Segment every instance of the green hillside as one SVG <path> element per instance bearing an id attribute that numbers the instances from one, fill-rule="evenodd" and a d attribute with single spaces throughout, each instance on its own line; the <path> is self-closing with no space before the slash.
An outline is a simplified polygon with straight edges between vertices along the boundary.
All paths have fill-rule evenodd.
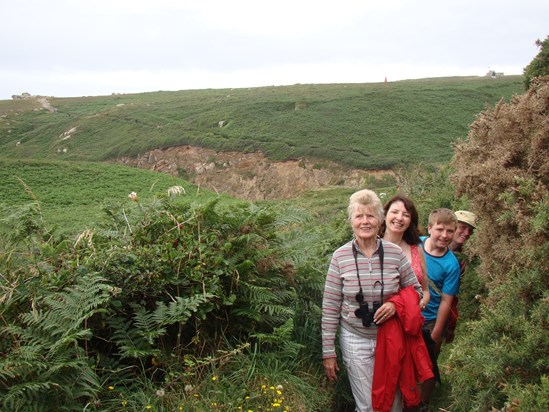
<path id="1" fill-rule="evenodd" d="M 36 101 L 0 101 L 0 152 L 2 157 L 17 158 L 100 161 L 128 155 L 133 156 L 154 148 L 188 144 L 223 150 L 250 151 L 260 150 L 273 160 L 309 157 L 333 160 L 348 166 L 370 169 L 388 168 L 397 164 L 446 162 L 452 156 L 451 143 L 467 135 L 468 127 L 480 111 L 502 99 L 509 100 L 513 94 L 522 93 L 522 76 L 508 76 L 495 79 L 480 77 L 463 77 L 414 80 L 384 83 L 314 85 L 166 92 L 74 98 L 50 98 L 49 102 L 57 111 L 40 110 Z"/>
<path id="2" fill-rule="evenodd" d="M 180 186 L 184 188 L 187 198 L 192 201 L 198 197 L 211 197 L 212 193 L 195 188 L 185 181 L 168 175 L 144 170 L 109 164 L 88 162 L 69 162 L 34 160 L 18 160 L 0 159 L 0 204 L 13 210 L 17 207 L 34 200 L 39 200 L 45 220 L 49 224 L 61 227 L 63 232 L 71 232 L 94 226 L 100 218 L 102 207 L 111 204 L 121 205 L 131 202 L 127 195 L 135 191 L 141 201 L 146 201 L 159 194 L 167 194 L 167 189 L 173 186 Z"/>

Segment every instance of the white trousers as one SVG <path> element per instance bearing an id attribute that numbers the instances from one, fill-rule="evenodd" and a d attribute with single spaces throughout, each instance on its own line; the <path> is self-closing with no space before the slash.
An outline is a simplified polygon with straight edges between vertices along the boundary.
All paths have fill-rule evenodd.
<path id="1" fill-rule="evenodd" d="M 350 332 L 341 327 L 340 342 L 343 358 L 343 362 L 346 368 L 351 388 L 356 405 L 356 412 L 373 412 L 372 399 L 372 387 L 374 368 L 376 340 L 358 336 Z M 395 412 L 402 411 L 403 406 L 400 391 L 397 387 L 395 398 L 390 412 Z"/>

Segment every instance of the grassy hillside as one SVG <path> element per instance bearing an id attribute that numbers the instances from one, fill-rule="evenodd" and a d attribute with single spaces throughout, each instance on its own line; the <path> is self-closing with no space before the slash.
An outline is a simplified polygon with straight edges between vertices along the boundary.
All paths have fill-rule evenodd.
<path id="1" fill-rule="evenodd" d="M 4 157 L 21 158 L 98 161 L 142 153 L 153 148 L 190 144 L 221 150 L 253 151 L 260 150 L 274 160 L 305 157 L 330 159 L 349 166 L 371 169 L 386 168 L 397 164 L 446 162 L 452 156 L 451 143 L 467 135 L 468 127 L 480 111 L 502 99 L 509 100 L 513 94 L 522 92 L 522 76 L 509 76 L 495 79 L 481 77 L 425 79 L 373 84 L 295 85 L 294 86 L 166 92 L 75 98 L 51 98 L 50 102 L 58 111 L 54 113 L 37 109 L 36 101 L 0 101 L 0 152 Z"/>
<path id="2" fill-rule="evenodd" d="M 128 197 L 130 192 L 135 191 L 141 200 L 151 199 L 155 194 L 166 193 L 168 188 L 176 185 L 184 187 L 188 199 L 194 199 L 198 196 L 212 196 L 212 194 L 195 188 L 185 181 L 167 175 L 149 171 L 102 163 L 45 161 L 41 160 L 0 160 L 0 204 L 12 209 L 35 199 L 41 203 L 44 216 L 47 223 L 58 226 L 65 232 L 79 231 L 96 224 L 101 215 L 101 207 L 110 203 L 122 204 L 130 201 Z"/>

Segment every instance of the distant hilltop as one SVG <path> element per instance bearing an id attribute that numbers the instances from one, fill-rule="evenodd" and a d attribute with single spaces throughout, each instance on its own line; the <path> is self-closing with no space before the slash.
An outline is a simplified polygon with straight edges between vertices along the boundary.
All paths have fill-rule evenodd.
<path id="1" fill-rule="evenodd" d="M 57 109 L 51 105 L 51 104 L 46 96 L 34 96 L 27 92 L 25 92 L 20 95 L 12 95 L 12 99 L 15 100 L 25 100 L 34 99 L 38 101 L 43 108 L 53 113 L 58 111 L 57 110 Z"/>
<path id="2" fill-rule="evenodd" d="M 493 70 L 489 70 L 486 74 L 485 76 L 488 77 L 495 78 L 499 77 L 503 77 L 504 75 L 504 73 L 502 72 L 497 72 Z"/>
<path id="3" fill-rule="evenodd" d="M 30 94 L 31 93 L 25 92 L 20 95 L 13 95 L 11 96 L 13 100 L 24 100 L 34 98 L 36 98 Z"/>

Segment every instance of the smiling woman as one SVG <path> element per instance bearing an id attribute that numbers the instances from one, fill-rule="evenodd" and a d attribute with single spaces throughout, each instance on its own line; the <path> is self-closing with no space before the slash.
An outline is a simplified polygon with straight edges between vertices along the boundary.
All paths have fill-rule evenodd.
<path id="1" fill-rule="evenodd" d="M 365 189 L 351 195 L 348 207 L 349 218 L 354 234 L 354 239 L 337 249 L 332 256 L 325 282 L 322 312 L 322 330 L 323 362 L 327 378 L 332 382 L 336 380 L 339 369 L 335 347 L 335 338 L 338 327 L 341 326 L 340 342 L 343 357 L 358 412 L 370 411 L 375 400 L 372 395 L 374 380 L 374 368 L 378 328 L 393 321 L 397 310 L 393 301 L 402 289 L 412 288 L 413 305 L 415 317 L 419 316 L 419 301 L 421 289 L 410 263 L 399 247 L 378 237 L 378 231 L 383 218 L 383 211 L 381 202 L 375 192 Z M 388 407 L 395 411 L 402 410 L 402 401 L 400 392 L 389 389 L 386 398 L 390 400 Z M 406 406 L 418 405 L 419 399 L 404 397 Z"/>
<path id="2" fill-rule="evenodd" d="M 355 239 L 359 247 L 364 254 L 371 257 L 374 250 L 377 246 L 376 240 L 380 225 L 383 219 L 382 205 L 378 197 L 374 192 L 368 190 L 357 192 L 351 196 L 348 208 L 349 217 L 353 231 Z"/>

